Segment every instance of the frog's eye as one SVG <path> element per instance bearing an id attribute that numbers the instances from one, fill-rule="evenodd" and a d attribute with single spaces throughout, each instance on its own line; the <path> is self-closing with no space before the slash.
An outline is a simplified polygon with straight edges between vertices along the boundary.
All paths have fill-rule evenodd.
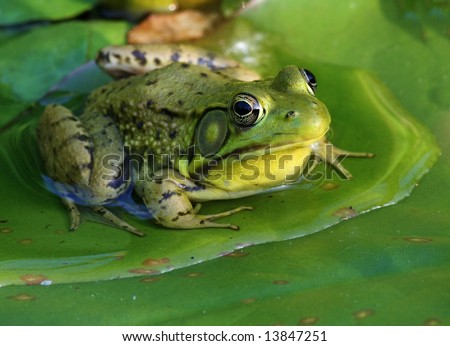
<path id="1" fill-rule="evenodd" d="M 313 73 L 310 71 L 306 69 L 300 69 L 300 71 L 308 85 L 312 90 L 314 92 L 316 91 L 317 87 L 317 82 L 315 77 Z"/>
<path id="2" fill-rule="evenodd" d="M 233 120 L 237 125 L 245 127 L 254 125 L 259 122 L 262 118 L 264 113 L 263 109 L 256 98 L 251 95 L 247 94 L 237 94 L 234 99 L 231 108 L 231 115 Z"/>

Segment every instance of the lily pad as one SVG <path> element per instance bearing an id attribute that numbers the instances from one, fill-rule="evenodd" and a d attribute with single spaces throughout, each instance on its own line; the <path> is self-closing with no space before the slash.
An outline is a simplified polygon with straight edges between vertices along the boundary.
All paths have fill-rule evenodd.
<path id="1" fill-rule="evenodd" d="M 57 199 L 42 188 L 32 129 L 40 110 L 21 113 L 20 119 L 13 116 L 22 109 L 21 100 L 37 101 L 28 94 L 25 79 L 29 81 L 29 88 L 43 93 L 60 78 L 92 57 L 98 46 L 89 43 L 89 51 L 71 64 L 54 65 L 52 57 L 39 53 L 33 61 L 29 51 L 40 50 L 40 41 L 21 41 L 31 49 L 22 49 L 20 54 L 11 54 L 14 50 L 2 50 L 2 77 L 19 68 L 18 61 L 27 61 L 33 65 L 9 79 L 5 90 L 1 85 L 0 114 L 14 120 L 0 130 L 0 182 L 0 235 L 4 260 L 9 261 L 7 283 L 18 282 L 26 284 L 0 287 L 0 325 L 193 325 L 450 325 L 449 268 L 450 180 L 450 120 L 447 103 L 450 98 L 448 15 L 442 2 L 374 0 L 311 1 L 307 0 L 267 0 L 221 28 L 222 33 L 207 43 L 220 51 L 238 53 L 239 59 L 267 76 L 289 62 L 310 68 L 319 78 L 319 96 L 329 106 L 333 120 L 333 142 L 346 149 L 374 151 L 378 156 L 371 160 L 346 159 L 344 163 L 354 174 L 354 180 L 341 182 L 339 189 L 325 182 L 314 191 L 310 185 L 295 185 L 296 198 L 285 199 L 284 208 L 274 207 L 291 189 L 245 200 L 246 204 L 255 201 L 266 207 L 267 215 L 259 209 L 241 216 L 258 222 L 255 226 L 238 217 L 232 220 L 253 233 L 266 221 L 283 224 L 286 213 L 302 215 L 316 193 L 334 203 L 331 193 L 366 184 L 365 177 L 382 182 L 381 175 L 393 173 L 385 187 L 378 185 L 379 196 L 393 195 L 394 181 L 407 196 L 408 184 L 432 163 L 425 153 L 422 163 L 405 160 L 405 181 L 385 164 L 388 159 L 396 166 L 395 153 L 411 146 L 415 138 L 420 151 L 424 144 L 417 139 L 421 133 L 425 142 L 432 142 L 428 131 L 432 131 L 442 151 L 442 155 L 409 196 L 393 206 L 378 209 L 343 222 L 338 219 L 363 211 L 347 203 L 338 209 L 334 220 L 340 223 L 309 236 L 251 246 L 221 257 L 162 274 L 121 279 L 97 281 L 96 276 L 106 278 L 105 264 L 110 256 L 120 260 L 123 250 L 139 253 L 157 251 L 174 253 L 181 239 L 187 242 L 214 239 L 216 231 L 180 232 L 158 229 L 148 234 L 164 237 L 162 242 L 141 241 L 113 228 L 88 222 L 76 233 L 67 233 L 68 222 L 66 212 Z M 388 97 L 375 108 L 373 94 L 361 89 L 361 77 L 368 89 L 385 90 L 384 83 L 391 91 L 379 93 Z M 87 269 L 86 282 L 57 283 L 51 275 L 56 269 L 64 280 L 78 280 L 83 261 Z M 106 27 L 98 32 L 106 44 L 123 42 L 124 32 L 111 35 Z M 381 111 L 405 122 L 392 128 L 373 114 Z M 10 32 L 2 31 L 0 50 L 7 43 L 24 36 L 11 27 Z M 145 269 L 156 268 L 150 264 L 170 265 L 165 254 L 159 258 L 147 257 Z M 58 79 L 49 74 L 40 79 L 29 79 L 30 74 L 48 69 L 59 69 Z M 420 130 L 403 144 L 399 128 Z M 207 203 L 204 207 L 216 212 L 237 204 Z M 130 222 L 150 230 L 151 224 L 128 218 Z M 14 272 L 11 268 L 18 259 L 25 270 Z M 60 94 L 60 102 L 66 102 L 74 94 Z M 85 49 L 83 42 L 77 41 L 73 49 Z M 55 269 L 57 258 L 68 259 Z M 68 105 L 75 107 L 81 104 L 74 98 Z M 436 145 L 431 144 L 432 157 L 436 155 Z M 52 37 L 40 34 L 42 39 L 51 41 Z M 230 238 L 237 234 L 224 231 Z M 302 230 L 300 221 L 295 227 Z"/>
<path id="2" fill-rule="evenodd" d="M 0 55 L 6 57 L 0 60 L 0 69 L 2 73 L 0 77 L 0 83 L 8 86 L 10 90 L 19 100 L 34 101 L 43 96 L 51 87 L 68 73 L 94 57 L 98 49 L 109 44 L 118 44 L 123 42 L 127 24 L 122 22 L 93 21 L 88 23 L 76 22 L 70 22 L 49 26 L 39 27 L 24 34 L 7 40 L 0 45 Z M 1 113 L 0 118 L 4 119 L 5 115 Z"/>
<path id="3" fill-rule="evenodd" d="M 8 123 L 11 119 L 15 117 L 27 108 L 31 103 L 22 101 L 13 95 L 13 94 L 8 86 L 2 85 L 0 83 L 0 105 L 1 109 L 0 124 L 0 128 Z"/>
<path id="4" fill-rule="evenodd" d="M 75 232 L 67 232 L 69 218 L 59 199 L 45 190 L 41 177 L 43 173 L 35 143 L 34 129 L 43 107 L 36 107 L 26 121 L 19 122 L 5 131 L 1 136 L 2 156 L 2 180 L 10 182 L 1 198 L 8 199 L 10 205 L 20 205 L 28 211 L 27 218 L 19 218 L 19 208 L 10 208 L 1 214 L 9 221 L 0 246 L 1 285 L 39 283 L 50 281 L 56 283 L 102 280 L 138 275 L 161 273 L 216 258 L 253 244 L 290 239 L 313 233 L 372 209 L 391 204 L 408 195 L 416 183 L 435 161 L 437 150 L 432 137 L 425 129 L 406 113 L 389 92 L 371 74 L 358 70 L 336 69 L 331 66 L 310 63 L 321 79 L 319 97 L 328 105 L 333 116 L 333 142 L 337 145 L 353 151 L 372 151 L 378 155 L 373 159 L 345 159 L 344 163 L 352 172 L 355 178 L 349 181 L 343 180 L 336 173 L 322 167 L 320 180 L 302 182 L 272 192 L 237 200 L 204 203 L 205 213 L 214 213 L 242 205 L 251 205 L 256 209 L 252 212 L 242 212 L 229 218 L 231 222 L 241 226 L 241 232 L 212 229 L 184 231 L 162 229 L 151 222 L 126 216 L 127 221 L 149 234 L 142 239 L 103 224 L 86 222 Z M 73 94 L 79 88 L 87 90 L 86 80 L 102 80 L 89 70 L 77 74 L 70 88 Z M 284 53 L 285 63 L 302 64 Z M 345 95 L 336 92 L 338 85 Z M 284 215 L 274 219 L 273 215 Z"/>
<path id="5" fill-rule="evenodd" d="M 14 1 L 3 1 L 0 5 L 0 25 L 16 24 L 18 23 L 39 20 L 54 20 L 70 18 L 79 14 L 92 8 L 95 2 L 94 0 L 60 0 L 56 1 L 36 0 L 31 1 L 27 0 L 18 0 Z"/>

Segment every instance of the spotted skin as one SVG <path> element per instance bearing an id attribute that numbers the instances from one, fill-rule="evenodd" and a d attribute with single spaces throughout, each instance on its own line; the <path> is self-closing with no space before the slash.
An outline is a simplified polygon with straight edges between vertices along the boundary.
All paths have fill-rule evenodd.
<path id="1" fill-rule="evenodd" d="M 146 73 L 174 63 L 182 63 L 184 67 L 193 66 L 200 66 L 215 72 L 220 72 L 224 74 L 240 80 L 251 81 L 261 79 L 257 73 L 242 66 L 236 61 L 196 47 L 180 44 L 156 44 L 144 45 L 113 46 L 107 47 L 99 51 L 96 60 L 97 64 L 109 74 L 117 78 L 127 77 L 131 75 L 138 75 Z"/>

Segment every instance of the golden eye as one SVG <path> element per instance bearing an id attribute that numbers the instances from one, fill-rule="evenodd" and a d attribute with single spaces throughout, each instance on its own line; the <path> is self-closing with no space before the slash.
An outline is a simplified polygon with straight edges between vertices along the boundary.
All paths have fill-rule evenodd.
<path id="1" fill-rule="evenodd" d="M 259 122 L 262 118 L 264 113 L 262 108 L 258 101 L 254 96 L 247 94 L 237 94 L 234 98 L 231 108 L 231 115 L 234 122 L 239 126 L 246 127 L 254 125 Z"/>

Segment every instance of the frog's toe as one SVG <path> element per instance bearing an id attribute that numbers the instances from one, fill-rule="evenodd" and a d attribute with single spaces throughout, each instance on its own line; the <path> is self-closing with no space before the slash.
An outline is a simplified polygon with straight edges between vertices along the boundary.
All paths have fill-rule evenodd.
<path id="1" fill-rule="evenodd" d="M 213 222 L 213 220 L 219 217 L 218 214 L 210 215 L 197 215 L 192 213 L 182 214 L 180 212 L 179 216 L 170 220 L 165 220 L 157 219 L 157 222 L 162 225 L 169 228 L 183 229 L 187 229 L 218 228 L 228 228 L 236 231 L 239 230 L 239 226 L 233 224 L 229 224 Z M 228 215 L 222 215 L 227 216 Z"/>
<path id="2" fill-rule="evenodd" d="M 235 231 L 239 231 L 240 229 L 241 228 L 237 225 L 231 224 L 225 224 L 213 222 L 210 221 L 206 218 L 200 220 L 200 225 L 202 225 L 197 227 L 200 228 L 227 228 Z"/>
<path id="3" fill-rule="evenodd" d="M 207 215 L 202 216 L 209 221 L 218 219 L 219 218 L 226 217 L 244 210 L 253 210 L 253 207 L 245 206 L 241 206 L 236 208 L 219 213 L 215 214 Z"/>
<path id="4" fill-rule="evenodd" d="M 118 227 L 129 232 L 139 236 L 141 237 L 145 236 L 145 233 L 143 233 L 136 228 L 130 225 L 115 215 L 104 207 L 100 206 L 93 206 L 92 209 L 106 220 Z"/>
<path id="5" fill-rule="evenodd" d="M 67 208 L 69 212 L 71 220 L 70 231 L 74 231 L 80 226 L 81 220 L 80 213 L 75 203 L 71 200 L 64 198 L 62 199 L 64 204 Z"/>
<path id="6" fill-rule="evenodd" d="M 243 206 L 223 212 L 215 214 L 205 215 L 201 215 L 197 214 L 200 208 L 198 203 L 196 207 L 189 212 L 178 212 L 177 216 L 169 220 L 157 219 L 158 223 L 159 223 L 166 227 L 173 228 L 187 229 L 202 228 L 228 228 L 236 231 L 240 229 L 238 225 L 213 222 L 214 220 L 234 214 L 244 210 L 253 210 L 253 207 Z"/>
<path id="7" fill-rule="evenodd" d="M 228 228 L 237 231 L 241 228 L 240 227 L 236 225 L 232 224 L 226 224 L 214 223 L 210 221 L 214 220 L 234 214 L 244 210 L 253 210 L 253 207 L 245 206 L 241 206 L 227 211 L 215 214 L 201 216 L 199 215 L 203 220 L 199 222 L 205 221 L 202 223 L 207 226 L 204 227 L 209 227 Z"/>
<path id="8" fill-rule="evenodd" d="M 376 156 L 374 153 L 366 152 L 357 152 L 349 151 L 333 146 L 334 155 L 339 157 L 344 156 L 359 158 L 372 158 Z"/>

